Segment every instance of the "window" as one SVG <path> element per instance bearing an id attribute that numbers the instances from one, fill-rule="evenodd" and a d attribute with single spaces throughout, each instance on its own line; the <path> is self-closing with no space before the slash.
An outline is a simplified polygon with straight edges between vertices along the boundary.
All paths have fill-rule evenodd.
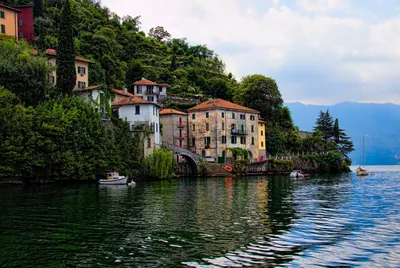
<path id="1" fill-rule="evenodd" d="M 261 147 L 264 147 L 264 142 L 261 142 Z"/>
<path id="2" fill-rule="evenodd" d="M 142 91 L 141 86 L 136 86 L 137 88 L 137 94 L 142 94 Z"/>
<path id="3" fill-rule="evenodd" d="M 250 120 L 253 121 L 255 120 L 255 116 L 254 115 L 250 115 Z"/>
<path id="4" fill-rule="evenodd" d="M 153 115 L 155 115 L 155 110 L 156 110 L 154 106 L 153 107 Z"/>
<path id="5" fill-rule="evenodd" d="M 5 34 L 6 32 L 5 25 L 1 25 L 1 33 Z"/>
<path id="6" fill-rule="evenodd" d="M 222 123 L 222 130 L 225 130 L 225 123 Z"/>
<path id="7" fill-rule="evenodd" d="M 206 131 L 209 131 L 209 123 L 206 123 Z"/>
<path id="8" fill-rule="evenodd" d="M 156 132 L 158 132 L 158 123 L 156 123 Z"/>
<path id="9" fill-rule="evenodd" d="M 140 114 L 140 106 L 135 106 L 135 114 Z"/>
<path id="10" fill-rule="evenodd" d="M 151 148 L 151 138 L 147 138 L 147 147 L 150 148 Z"/>
<path id="11" fill-rule="evenodd" d="M 86 86 L 86 82 L 78 81 L 78 88 L 81 89 L 85 88 Z"/>
<path id="12" fill-rule="evenodd" d="M 154 97 L 152 96 L 147 96 L 147 100 L 153 102 L 154 102 Z"/>
<path id="13" fill-rule="evenodd" d="M 193 124 L 192 126 L 192 130 L 195 131 L 196 128 L 194 127 L 197 125 Z"/>
<path id="14" fill-rule="evenodd" d="M 225 113 L 223 112 L 222 111 L 221 117 L 224 118 L 225 117 Z"/>
<path id="15" fill-rule="evenodd" d="M 205 147 L 208 147 L 209 148 L 211 141 L 211 137 L 204 137 L 204 141 Z"/>
<path id="16" fill-rule="evenodd" d="M 240 137 L 240 143 L 242 144 L 246 144 L 246 137 Z"/>
<path id="17" fill-rule="evenodd" d="M 226 136 L 222 136 L 222 144 L 226 144 Z"/>
<path id="18" fill-rule="evenodd" d="M 18 25 L 21 26 L 23 25 L 23 20 L 18 20 Z"/>
<path id="19" fill-rule="evenodd" d="M 209 112 L 206 112 L 206 118 L 209 118 Z"/>
<path id="20" fill-rule="evenodd" d="M 5 18 L 5 14 L 4 11 L 0 11 L 0 18 L 4 18 L 3 19 Z"/>
<path id="21" fill-rule="evenodd" d="M 261 136 L 263 136 L 263 131 L 261 129 Z"/>
<path id="22" fill-rule="evenodd" d="M 55 82 L 55 77 L 53 76 L 49 76 L 49 82 L 50 84 L 54 84 Z"/>
<path id="23" fill-rule="evenodd" d="M 193 136 L 192 141 L 192 146 L 195 146 L 195 138 Z"/>
<path id="24" fill-rule="evenodd" d="M 251 137 L 251 145 L 254 145 L 254 137 Z"/>
<path id="25" fill-rule="evenodd" d="M 195 114 L 192 114 L 192 119 L 195 119 Z"/>
<path id="26" fill-rule="evenodd" d="M 24 36 L 23 32 L 21 30 L 19 33 L 18 31 L 18 36 L 19 38 L 23 38 Z"/>
<path id="27" fill-rule="evenodd" d="M 232 113 L 232 119 L 235 119 L 235 113 Z"/>
<path id="28" fill-rule="evenodd" d="M 231 136 L 231 144 L 236 144 L 237 142 L 237 137 L 235 136 Z"/>
<path id="29" fill-rule="evenodd" d="M 241 120 L 245 120 L 245 114 L 240 114 L 240 118 Z"/>
<path id="30" fill-rule="evenodd" d="M 86 74 L 86 68 L 84 67 L 78 66 L 77 69 L 78 74 L 80 74 L 82 76 Z"/>
<path id="31" fill-rule="evenodd" d="M 251 125 L 251 132 L 254 132 L 254 125 Z"/>

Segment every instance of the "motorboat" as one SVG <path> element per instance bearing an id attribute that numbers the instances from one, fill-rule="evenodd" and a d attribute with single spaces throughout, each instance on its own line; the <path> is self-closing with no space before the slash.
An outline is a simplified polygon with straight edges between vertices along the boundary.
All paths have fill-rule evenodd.
<path id="1" fill-rule="evenodd" d="M 110 172 L 108 173 L 107 174 L 107 179 L 100 179 L 99 182 L 100 184 L 105 185 L 126 185 L 128 181 L 128 177 L 122 176 L 120 176 L 118 172 Z"/>
<path id="2" fill-rule="evenodd" d="M 356 169 L 356 175 L 359 176 L 368 176 L 369 174 L 368 170 L 367 170 L 364 168 L 360 166 Z"/>
<path id="3" fill-rule="evenodd" d="M 309 175 L 305 173 L 301 170 L 294 170 L 290 173 L 290 177 L 293 178 L 305 178 L 309 177 Z"/>

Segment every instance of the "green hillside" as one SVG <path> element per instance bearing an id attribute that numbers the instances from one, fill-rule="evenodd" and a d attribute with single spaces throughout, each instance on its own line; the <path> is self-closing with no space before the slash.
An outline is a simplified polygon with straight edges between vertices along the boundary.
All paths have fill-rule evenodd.
<path id="1" fill-rule="evenodd" d="M 201 95 L 217 97 L 232 100 L 232 93 L 237 86 L 235 78 L 230 74 L 225 74 L 225 65 L 215 52 L 203 45 L 190 45 L 185 38 L 172 37 L 162 26 L 155 27 L 150 34 L 144 33 L 141 29 L 140 15 L 134 14 L 121 18 L 95 0 L 71 0 L 76 54 L 94 61 L 90 68 L 89 79 L 91 85 L 98 84 L 106 85 L 110 88 L 127 86 L 129 88 L 132 82 L 139 80 L 143 77 L 161 83 L 167 83 L 171 85 L 169 92 L 174 93 L 183 93 L 191 95 Z M 35 0 L 35 5 L 43 7 L 35 19 L 35 28 L 36 44 L 41 51 L 50 48 L 57 48 L 57 40 L 60 17 L 63 1 L 53 0 Z M 31 2 L 24 0 L 8 0 L 5 4 L 25 4 Z"/>

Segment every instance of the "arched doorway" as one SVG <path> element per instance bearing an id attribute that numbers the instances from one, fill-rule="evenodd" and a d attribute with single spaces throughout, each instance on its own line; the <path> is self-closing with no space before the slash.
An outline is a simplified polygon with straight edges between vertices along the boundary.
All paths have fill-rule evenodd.
<path id="1" fill-rule="evenodd" d="M 206 153 L 205 150 L 202 150 L 201 154 L 204 159 L 206 157 Z"/>

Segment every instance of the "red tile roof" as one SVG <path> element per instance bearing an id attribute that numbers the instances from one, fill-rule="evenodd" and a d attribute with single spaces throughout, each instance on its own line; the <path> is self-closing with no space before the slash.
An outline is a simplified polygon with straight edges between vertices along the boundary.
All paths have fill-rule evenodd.
<path id="1" fill-rule="evenodd" d="M 129 92 L 125 92 L 124 90 L 114 89 L 111 90 L 117 94 L 122 95 L 128 97 L 136 97 L 136 96 Z"/>
<path id="2" fill-rule="evenodd" d="M 146 79 L 142 78 L 143 79 L 135 82 L 134 81 L 134 85 L 156 85 L 158 84 L 154 82 Z"/>
<path id="3" fill-rule="evenodd" d="M 52 56 L 56 56 L 56 50 L 54 49 L 46 49 L 46 54 Z M 91 63 L 93 62 L 89 60 L 81 57 L 76 56 L 75 59 L 77 61 L 79 61 Z"/>
<path id="4" fill-rule="evenodd" d="M 167 109 L 163 109 L 160 111 L 160 115 L 169 115 L 173 114 L 182 115 L 186 115 L 188 114 L 174 109 L 168 108 Z"/>
<path id="5" fill-rule="evenodd" d="M 17 13 L 20 13 L 21 11 L 12 7 L 8 6 L 3 3 L 0 3 L 0 7 L 4 7 L 3 8 L 11 10 Z"/>
<path id="6" fill-rule="evenodd" d="M 262 119 L 259 119 L 258 122 L 261 123 L 265 124 L 267 122 Z"/>
<path id="7" fill-rule="evenodd" d="M 259 113 L 259 111 L 249 108 L 245 107 L 241 105 L 237 104 L 221 99 L 211 99 L 207 101 L 206 101 L 195 106 L 189 109 L 188 108 L 188 112 L 192 112 L 209 110 L 220 109 L 234 110 L 252 113 Z"/>
<path id="8" fill-rule="evenodd" d="M 146 85 L 161 86 L 165 86 L 165 87 L 169 86 L 168 84 L 164 83 L 159 84 L 157 83 L 144 78 L 142 78 L 142 79 L 133 83 L 133 85 Z"/>
<path id="9" fill-rule="evenodd" d="M 157 106 L 158 106 L 158 104 L 142 99 L 144 98 L 138 97 L 128 92 L 125 93 L 124 90 L 113 89 L 112 91 L 116 93 L 117 94 L 127 97 L 115 102 L 112 103 L 112 108 L 119 108 L 122 106 L 127 105 L 146 104 L 153 104 Z"/>

